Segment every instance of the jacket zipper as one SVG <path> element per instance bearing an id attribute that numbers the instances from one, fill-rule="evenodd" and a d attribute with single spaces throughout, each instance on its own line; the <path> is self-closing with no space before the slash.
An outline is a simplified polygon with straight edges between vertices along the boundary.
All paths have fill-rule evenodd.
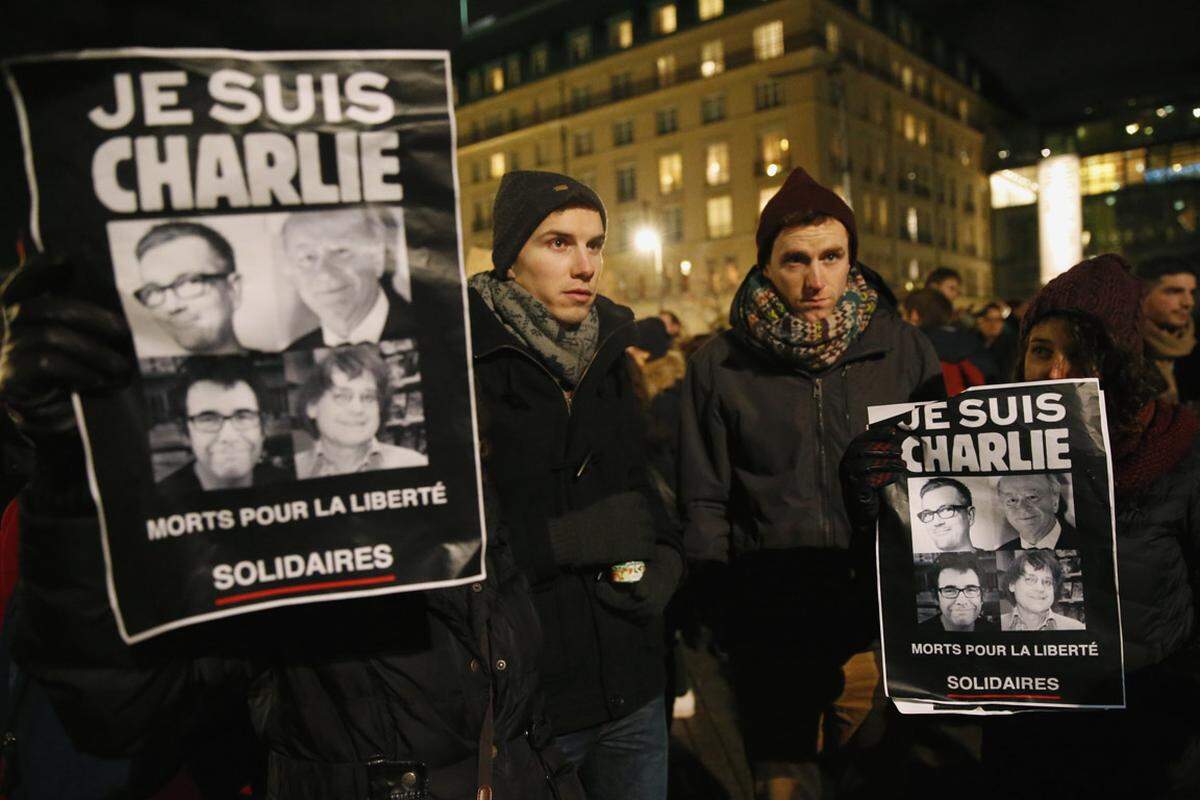
<path id="1" fill-rule="evenodd" d="M 813 396 L 816 408 L 817 428 L 817 464 L 816 474 L 818 482 L 817 502 L 818 506 L 818 514 L 826 541 L 826 545 L 830 544 L 831 537 L 829 521 L 825 512 L 824 498 L 825 494 L 825 429 L 823 415 L 823 391 L 821 378 L 813 378 Z"/>

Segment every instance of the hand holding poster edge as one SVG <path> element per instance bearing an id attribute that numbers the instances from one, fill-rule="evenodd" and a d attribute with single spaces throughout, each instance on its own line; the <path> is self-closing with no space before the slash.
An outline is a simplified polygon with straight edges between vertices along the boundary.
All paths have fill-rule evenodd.
<path id="1" fill-rule="evenodd" d="M 885 693 L 902 713 L 997 714 L 1039 708 L 1123 708 L 1125 701 L 1123 640 L 1119 607 L 1119 591 L 1116 586 L 1117 574 L 1115 538 L 1115 502 L 1111 458 L 1104 458 L 1108 515 L 1111 577 L 1113 585 L 1113 624 L 1116 630 L 1116 669 L 1120 676 L 1119 696 L 1111 701 L 1071 705 L 1058 702 L 1041 702 L 1031 697 L 1016 703 L 1006 703 L 1001 699 L 930 699 L 905 696 L 904 692 L 897 692 L 889 672 L 889 659 L 887 649 L 888 625 L 885 619 L 885 593 L 884 579 L 886 534 L 882 513 L 876 526 L 877 585 L 880 616 L 880 637 L 882 652 L 882 675 Z M 1094 394 L 1099 412 L 1094 422 L 1099 428 L 1098 432 L 1103 442 L 1107 442 L 1108 433 L 1103 394 L 1096 379 L 1087 379 L 1005 384 L 1001 386 L 972 387 L 968 393 L 994 393 L 998 390 L 1017 390 L 1025 392 L 1056 384 L 1083 387 Z M 940 404 L 927 402 L 870 407 L 868 417 L 870 427 L 888 423 L 906 415 L 911 415 L 915 408 Z M 954 400 L 939 403 L 947 407 L 954 404 Z"/>
<path id="2" fill-rule="evenodd" d="M 474 396 L 474 383 L 470 368 L 469 318 L 466 313 L 466 288 L 464 279 L 458 203 L 457 166 L 453 153 L 453 132 L 455 121 L 450 103 L 448 54 L 444 51 L 310 51 L 262 53 L 209 49 L 186 49 L 131 48 L 19 57 L 4 62 L 6 80 L 16 103 L 24 150 L 24 159 L 31 195 L 31 234 L 39 250 L 43 248 L 42 227 L 44 192 L 40 192 L 34 165 L 33 137 L 25 100 L 12 69 L 14 65 L 67 60 L 84 61 L 111 58 L 151 57 L 240 58 L 262 61 L 329 58 L 369 60 L 383 58 L 436 60 L 443 80 L 447 124 L 450 130 L 450 144 L 447 170 L 453 191 L 454 246 L 462 306 L 461 313 L 465 330 L 466 362 L 465 376 L 469 397 Z M 403 586 L 346 590 L 330 592 L 331 588 L 350 588 L 333 584 L 352 584 L 356 581 L 332 582 L 323 587 L 327 593 L 301 597 L 281 597 L 251 606 L 218 610 L 165 624 L 130 632 L 118 598 L 108 520 L 96 468 L 97 455 L 89 432 L 82 398 L 72 394 L 71 402 L 84 445 L 88 485 L 100 515 L 100 532 L 106 571 L 106 586 L 120 635 L 128 643 L 138 642 L 172 629 L 216 618 L 276 606 L 333 600 L 391 591 L 411 591 L 470 583 L 486 578 L 486 530 L 484 526 L 481 467 L 477 446 L 472 447 L 471 459 L 474 465 L 475 508 L 479 526 L 477 574 L 425 582 L 410 582 Z M 471 440 L 477 445 L 478 425 L 473 402 L 469 402 Z"/>

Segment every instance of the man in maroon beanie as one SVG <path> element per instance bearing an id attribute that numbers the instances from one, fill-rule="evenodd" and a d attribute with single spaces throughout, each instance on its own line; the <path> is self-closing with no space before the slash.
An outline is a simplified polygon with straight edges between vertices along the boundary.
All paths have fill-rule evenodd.
<path id="1" fill-rule="evenodd" d="M 762 211 L 757 233 L 758 258 L 734 298 L 730 314 L 732 329 L 712 339 L 694 355 L 685 381 L 681 431 L 680 490 L 688 554 L 700 574 L 717 574 L 729 616 L 725 646 L 731 657 L 733 682 L 758 798 L 819 798 L 822 782 L 831 779 L 818 757 L 846 745 L 869 711 L 878 679 L 873 651 L 877 625 L 870 536 L 856 535 L 839 489 L 839 463 L 852 438 L 867 427 L 867 406 L 921 399 L 943 393 L 939 360 L 921 333 L 898 317 L 894 297 L 879 276 L 856 261 L 857 239 L 854 212 L 833 192 L 815 182 L 803 169 L 796 169 Z"/>

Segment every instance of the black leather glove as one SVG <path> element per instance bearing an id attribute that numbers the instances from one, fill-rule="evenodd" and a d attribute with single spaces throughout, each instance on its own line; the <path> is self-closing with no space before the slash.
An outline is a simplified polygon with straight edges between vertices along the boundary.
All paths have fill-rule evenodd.
<path id="1" fill-rule="evenodd" d="M 907 477 L 907 470 L 902 457 L 901 444 L 908 434 L 893 424 L 867 430 L 853 439 L 844 454 L 840 466 L 840 475 L 844 502 L 852 524 L 857 529 L 873 526 L 879 514 L 879 489 Z"/>
<path id="2" fill-rule="evenodd" d="M 72 265 L 38 254 L 16 269 L 0 290 L 0 303 L 4 310 L 4 336 L 0 356 L 0 395 L 19 430 L 32 438 L 74 431 L 74 417 L 70 400 L 70 393 L 91 394 L 109 392 L 126 384 L 136 367 L 127 326 L 120 316 L 93 303 L 65 295 L 58 289 L 70 283 Z"/>
<path id="3" fill-rule="evenodd" d="M 559 567 L 572 568 L 601 566 L 605 567 L 628 561 L 649 560 L 654 554 L 656 526 L 647 500 L 640 492 L 630 491 L 607 497 L 585 508 L 567 513 L 548 522 L 548 533 L 554 560 Z"/>
<path id="4" fill-rule="evenodd" d="M 632 583 L 614 583 L 604 580 L 596 586 L 596 596 L 599 601 L 610 608 L 640 621 L 648 621 L 661 616 L 674 593 L 683 574 L 683 561 L 679 552 L 666 545 L 657 545 L 653 559 L 648 560 L 645 573 L 640 581 Z"/>

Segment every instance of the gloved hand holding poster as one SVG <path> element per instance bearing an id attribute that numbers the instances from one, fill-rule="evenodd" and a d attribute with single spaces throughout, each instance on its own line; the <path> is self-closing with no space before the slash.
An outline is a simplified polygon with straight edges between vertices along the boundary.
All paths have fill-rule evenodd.
<path id="1" fill-rule="evenodd" d="M 100 514 L 110 598 L 122 636 L 132 643 L 183 625 L 277 605 L 452 585 L 482 579 L 484 534 L 459 229 L 449 60 L 445 52 L 402 51 L 249 53 L 234 51 L 130 49 L 23 58 L 4 65 L 22 132 L 36 246 L 70 263 L 63 290 L 113 309 L 128 321 L 139 366 L 131 385 L 114 397 L 75 399 L 94 499 Z"/>
<path id="2" fill-rule="evenodd" d="M 898 420 L 905 435 L 902 450 L 909 477 L 884 489 L 878 525 L 879 590 L 886 693 L 903 713 L 997 713 L 1025 707 L 1116 708 L 1124 707 L 1123 656 L 1116 574 L 1112 479 L 1103 395 L 1095 379 L 1018 384 L 974 389 L 943 402 L 870 408 L 870 424 Z"/>

